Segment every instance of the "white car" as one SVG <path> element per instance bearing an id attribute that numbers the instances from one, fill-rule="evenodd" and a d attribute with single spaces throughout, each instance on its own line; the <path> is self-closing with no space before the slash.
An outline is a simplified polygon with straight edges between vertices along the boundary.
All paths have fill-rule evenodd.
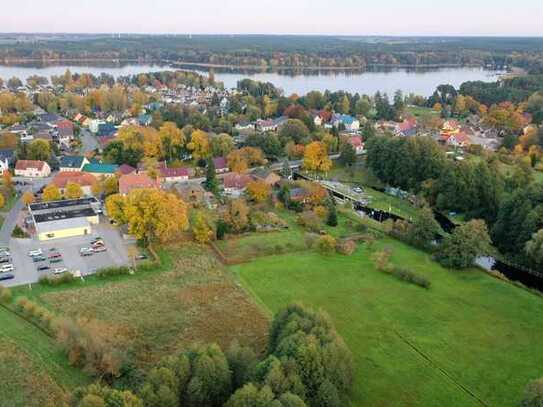
<path id="1" fill-rule="evenodd" d="M 54 275 L 62 274 L 68 271 L 68 269 L 64 267 L 62 268 L 56 268 L 52 271 Z"/>
<path id="2" fill-rule="evenodd" d="M 11 264 L 5 264 L 1 266 L 0 267 L 0 271 L 1 273 L 14 271 L 14 266 Z"/>
<path id="3" fill-rule="evenodd" d="M 37 250 L 32 250 L 28 252 L 28 255 L 32 257 L 33 256 L 38 256 L 43 254 L 43 251 L 40 249 L 35 249 Z"/>

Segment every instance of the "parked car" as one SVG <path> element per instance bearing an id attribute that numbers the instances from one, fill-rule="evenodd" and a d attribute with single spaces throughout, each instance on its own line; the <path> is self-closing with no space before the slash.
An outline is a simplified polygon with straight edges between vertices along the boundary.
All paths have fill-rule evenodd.
<path id="1" fill-rule="evenodd" d="M 11 264 L 5 264 L 1 266 L 0 267 L 0 273 L 2 273 L 14 271 L 14 266 Z"/>
<path id="2" fill-rule="evenodd" d="M 60 263 L 62 262 L 62 258 L 51 258 L 53 259 L 49 259 L 49 261 L 51 264 L 56 263 Z"/>
<path id="3" fill-rule="evenodd" d="M 47 258 L 45 256 L 41 255 L 37 256 L 33 256 L 32 259 L 34 263 L 42 262 L 47 260 Z"/>
<path id="4" fill-rule="evenodd" d="M 3 273 L 5 274 L 0 274 L 0 281 L 2 281 L 12 279 L 15 277 L 13 274 L 9 273 Z"/>
<path id="5" fill-rule="evenodd" d="M 95 246 L 97 247 L 93 247 L 93 251 L 94 253 L 98 253 L 107 251 L 107 248 L 104 246 Z"/>
<path id="6" fill-rule="evenodd" d="M 53 252 L 49 254 L 48 258 L 51 259 L 61 258 L 63 256 L 58 252 Z"/>
<path id="7" fill-rule="evenodd" d="M 0 248 L 0 256 L 10 256 L 11 254 L 9 249 L 4 248 Z"/>
<path id="8" fill-rule="evenodd" d="M 94 254 L 94 250 L 91 248 L 85 247 L 80 249 L 80 255 L 84 257 L 87 256 L 92 256 L 90 255 Z"/>
<path id="9" fill-rule="evenodd" d="M 51 268 L 47 265 L 39 265 L 37 268 L 38 271 L 46 271 L 50 269 Z"/>
<path id="10" fill-rule="evenodd" d="M 92 243 L 91 242 L 92 247 L 101 247 L 105 246 L 105 243 L 101 240 L 97 240 L 99 241 L 96 241 Z"/>
<path id="11" fill-rule="evenodd" d="M 53 270 L 53 274 L 58 275 L 58 274 L 62 274 L 68 271 L 68 269 L 64 267 L 60 268 L 56 268 Z"/>
<path id="12" fill-rule="evenodd" d="M 354 187 L 353 189 L 352 187 L 352 191 L 356 193 L 363 193 L 363 192 L 362 188 L 358 187 Z"/>
<path id="13" fill-rule="evenodd" d="M 10 262 L 10 258 L 8 257 L 0 257 L 0 264 L 7 263 L 9 263 Z"/>
<path id="14" fill-rule="evenodd" d="M 32 256 L 36 256 L 44 254 L 43 253 L 41 249 L 34 249 L 36 250 L 32 250 L 28 252 L 28 255 L 32 257 Z"/>
<path id="15" fill-rule="evenodd" d="M 100 241 L 101 242 L 103 242 L 103 239 L 102 238 L 98 236 L 99 237 L 94 238 L 91 242 L 91 244 L 93 244 Z"/>
<path id="16" fill-rule="evenodd" d="M 136 256 L 136 260 L 144 260 L 148 258 L 149 257 L 145 254 L 140 254 Z"/>

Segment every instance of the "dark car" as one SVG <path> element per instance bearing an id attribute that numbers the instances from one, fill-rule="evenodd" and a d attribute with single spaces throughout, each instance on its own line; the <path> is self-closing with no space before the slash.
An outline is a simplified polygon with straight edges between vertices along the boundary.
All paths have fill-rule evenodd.
<path id="1" fill-rule="evenodd" d="M 9 273 L 0 273 L 0 281 L 9 280 L 14 278 L 15 276 L 13 274 Z"/>
<path id="2" fill-rule="evenodd" d="M 38 271 L 45 271 L 50 269 L 51 268 L 47 265 L 39 265 L 37 268 Z"/>
<path id="3" fill-rule="evenodd" d="M 10 258 L 8 257 L 0 257 L 0 264 L 6 263 L 10 263 Z"/>
<path id="4" fill-rule="evenodd" d="M 50 261 L 50 263 L 58 263 L 62 262 L 62 258 L 51 258 Z"/>
<path id="5" fill-rule="evenodd" d="M 46 257 L 42 255 L 37 255 L 39 256 L 33 256 L 32 259 L 34 263 L 42 262 L 47 260 L 47 258 Z"/>

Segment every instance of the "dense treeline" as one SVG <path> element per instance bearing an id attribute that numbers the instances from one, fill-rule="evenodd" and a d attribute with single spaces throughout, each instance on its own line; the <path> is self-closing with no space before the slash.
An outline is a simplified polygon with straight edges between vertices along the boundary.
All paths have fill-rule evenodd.
<path id="1" fill-rule="evenodd" d="M 240 346 L 235 342 L 225 354 L 217 345 L 196 346 L 179 355 L 166 358 L 147 373 L 142 385 L 124 393 L 98 384 L 79 389 L 73 394 L 72 405 L 80 407 L 97 406 L 111 407 L 116 406 L 174 407 L 181 406 L 237 407 L 252 406 L 302 407 L 341 406 L 348 404 L 353 380 L 353 362 L 350 352 L 326 315 L 322 313 L 309 310 L 299 305 L 291 305 L 280 311 L 275 317 L 270 330 L 266 355 L 260 361 L 251 349 Z"/>
<path id="2" fill-rule="evenodd" d="M 135 59 L 152 60 L 182 60 L 186 62 L 269 67 L 289 66 L 294 67 L 322 66 L 327 67 L 362 67 L 375 64 L 396 65 L 465 64 L 503 66 L 512 64 L 534 70 L 541 69 L 543 57 L 543 42 L 537 38 L 418 38 L 414 37 L 400 38 L 396 41 L 368 39 L 363 37 L 349 38 L 326 36 L 274 36 L 252 35 L 227 36 L 213 35 L 183 35 L 171 36 L 125 35 L 115 38 L 108 36 L 65 35 L 50 41 L 40 36 L 40 41 L 25 42 L 5 41 L 0 48 L 0 58 L 52 59 L 71 58 Z"/>
<path id="3" fill-rule="evenodd" d="M 428 138 L 397 138 L 377 135 L 366 142 L 368 168 L 383 182 L 421 195 L 433 206 L 440 210 L 462 213 L 469 219 L 484 219 L 488 225 L 493 242 L 501 252 L 523 264 L 534 266 L 541 264 L 542 257 L 539 251 L 541 236 L 537 234 L 543 227 L 543 186 L 533 182 L 530 164 L 523 160 L 516 164 L 510 164 L 512 169 L 504 173 L 502 165 L 497 156 L 483 157 L 477 160 L 453 161 L 447 158 L 436 142 Z"/>
<path id="4" fill-rule="evenodd" d="M 507 79 L 497 82 L 492 82 L 472 81 L 466 82 L 461 85 L 459 90 L 460 94 L 467 96 L 471 96 L 480 102 L 488 106 L 507 101 L 518 103 L 525 101 L 534 93 L 543 89 L 543 75 L 528 75 Z"/>

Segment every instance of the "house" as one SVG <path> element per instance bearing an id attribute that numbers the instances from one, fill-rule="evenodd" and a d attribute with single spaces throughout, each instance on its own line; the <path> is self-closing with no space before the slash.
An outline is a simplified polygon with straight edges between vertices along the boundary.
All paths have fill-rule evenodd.
<path id="1" fill-rule="evenodd" d="M 64 194 L 66 187 L 68 183 L 74 183 L 79 185 L 82 189 L 83 194 L 86 196 L 92 196 L 92 186 L 97 182 L 97 178 L 93 175 L 88 173 L 73 171 L 69 171 L 65 172 L 61 172 L 57 173 L 51 182 L 58 187 L 62 194 Z"/>
<path id="2" fill-rule="evenodd" d="M 354 148 L 356 155 L 360 155 L 364 153 L 364 144 L 361 136 L 352 136 L 347 139 L 347 142 Z"/>
<path id="3" fill-rule="evenodd" d="M 117 170 L 117 174 L 121 176 L 130 174 L 136 171 L 136 168 L 133 167 L 127 164 L 123 164 L 119 166 Z"/>
<path id="4" fill-rule="evenodd" d="M 9 171 L 9 162 L 7 158 L 0 158 L 0 175 L 2 175 L 7 171 Z"/>
<path id="5" fill-rule="evenodd" d="M 176 182 L 181 182 L 188 181 L 189 177 L 189 172 L 187 168 L 159 168 L 159 175 L 162 181 L 171 183 Z"/>
<path id="6" fill-rule="evenodd" d="M 238 131 L 242 131 L 253 130 L 255 129 L 255 125 L 253 123 L 249 122 L 242 122 L 236 124 L 235 127 Z"/>
<path id="7" fill-rule="evenodd" d="M 444 140 L 445 142 L 448 146 L 457 147 L 461 147 L 461 148 L 469 146 L 471 144 L 471 140 L 469 136 L 465 133 L 464 132 L 461 132 L 447 136 L 446 135 Z"/>
<path id="8" fill-rule="evenodd" d="M 105 121 L 97 119 L 91 119 L 88 126 L 91 132 L 96 134 L 98 131 L 99 127 L 101 124 L 105 124 Z"/>
<path id="9" fill-rule="evenodd" d="M 63 156 L 59 162 L 59 171 L 64 172 L 74 171 L 78 172 L 82 171 L 84 165 L 89 164 L 89 160 L 83 156 Z"/>
<path id="10" fill-rule="evenodd" d="M 158 183 L 147 175 L 142 173 L 131 173 L 133 174 L 122 175 L 119 179 L 119 193 L 123 195 L 129 194 L 132 190 L 144 188 L 157 188 L 159 187 Z"/>
<path id="11" fill-rule="evenodd" d="M 339 128 L 342 124 L 348 132 L 353 132 L 359 130 L 360 126 L 360 121 L 353 117 L 349 115 L 340 114 L 336 114 L 332 116 L 331 122 L 333 126 Z"/>
<path id="12" fill-rule="evenodd" d="M 208 193 L 201 185 L 192 183 L 181 183 L 174 186 L 175 189 L 183 201 L 189 203 L 194 204 L 198 204 L 204 202 Z"/>
<path id="13" fill-rule="evenodd" d="M 12 149 L 0 149 L 0 160 L 3 161 L 7 161 L 8 165 L 8 166 L 12 166 L 15 161 L 15 151 Z"/>
<path id="14" fill-rule="evenodd" d="M 57 129 L 58 133 L 58 142 L 60 143 L 68 146 L 70 143 L 74 138 L 73 127 L 60 127 Z"/>
<path id="15" fill-rule="evenodd" d="M 138 124 L 141 126 L 150 126 L 152 122 L 152 116 L 148 114 L 140 114 L 142 115 L 138 116 Z"/>
<path id="16" fill-rule="evenodd" d="M 253 179 L 261 181 L 270 186 L 274 186 L 279 183 L 279 182 L 282 178 L 274 172 L 268 169 L 262 168 L 258 168 L 252 173 Z"/>
<path id="17" fill-rule="evenodd" d="M 253 181 L 253 179 L 250 175 L 234 173 L 230 173 L 225 175 L 223 179 L 224 191 L 227 194 L 238 196 L 244 191 L 249 183 Z"/>
<path id="18" fill-rule="evenodd" d="M 18 160 L 15 167 L 15 176 L 30 177 L 32 178 L 37 177 L 48 177 L 51 173 L 51 169 L 49 165 L 44 161 L 32 160 Z"/>
<path id="19" fill-rule="evenodd" d="M 416 118 L 412 118 L 404 119 L 403 122 L 398 124 L 394 132 L 395 135 L 404 137 L 408 137 L 415 136 L 417 133 L 417 122 Z"/>
<path id="20" fill-rule="evenodd" d="M 217 174 L 220 174 L 225 173 L 229 171 L 229 169 L 226 158 L 224 157 L 217 157 L 213 159 L 213 161 L 215 168 Z"/>
<path id="21" fill-rule="evenodd" d="M 106 137 L 113 136 L 117 131 L 116 127 L 113 124 L 109 123 L 102 123 L 98 125 L 96 133 L 97 137 Z"/>
<path id="22" fill-rule="evenodd" d="M 82 171 L 83 173 L 87 173 L 92 175 L 96 177 L 102 177 L 100 176 L 110 177 L 115 175 L 118 169 L 118 165 L 113 164 L 93 163 L 88 163 L 83 166 Z"/>
<path id="23" fill-rule="evenodd" d="M 275 119 L 262 120 L 262 119 L 257 120 L 256 125 L 257 129 L 262 132 L 265 132 L 276 131 L 281 127 L 288 121 L 288 117 L 282 116 Z"/>

